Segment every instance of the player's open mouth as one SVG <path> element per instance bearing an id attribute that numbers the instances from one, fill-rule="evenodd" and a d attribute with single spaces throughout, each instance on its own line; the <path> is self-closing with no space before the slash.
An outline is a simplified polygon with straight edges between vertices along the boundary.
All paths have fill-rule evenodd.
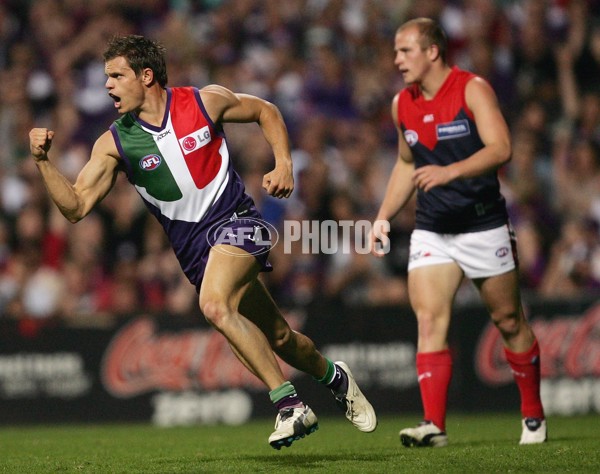
<path id="1" fill-rule="evenodd" d="M 120 97 L 116 96 L 111 93 L 109 93 L 109 96 L 114 100 L 115 104 L 115 108 L 119 108 L 121 104 L 121 100 Z"/>

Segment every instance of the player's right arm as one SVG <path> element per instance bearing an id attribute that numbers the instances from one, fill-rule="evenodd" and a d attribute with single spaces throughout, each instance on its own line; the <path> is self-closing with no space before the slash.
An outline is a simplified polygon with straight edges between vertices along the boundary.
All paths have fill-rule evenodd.
<path id="1" fill-rule="evenodd" d="M 397 94 L 392 101 L 392 117 L 398 132 L 398 150 L 397 159 L 391 173 L 383 200 L 374 223 L 373 231 L 371 234 L 371 249 L 373 254 L 377 256 L 383 256 L 384 252 L 378 249 L 377 242 L 383 240 L 387 242 L 387 237 L 390 227 L 389 223 L 409 201 L 415 190 L 415 185 L 412 178 L 414 170 L 414 165 L 412 153 L 409 146 L 404 137 L 398 121 L 398 100 L 399 94 Z"/>
<path id="2" fill-rule="evenodd" d="M 41 174 L 49 194 L 63 215 L 71 222 L 77 222 L 86 216 L 93 208 L 99 202 L 103 199 L 113 186 L 118 172 L 119 156 L 113 137 L 109 131 L 100 136 L 93 146 L 90 159 L 82 169 L 77 178 L 75 184 L 71 184 L 67 178 L 61 174 L 54 164 L 49 160 L 48 156 L 54 132 L 45 128 L 34 128 L 29 132 L 31 153 Z"/>

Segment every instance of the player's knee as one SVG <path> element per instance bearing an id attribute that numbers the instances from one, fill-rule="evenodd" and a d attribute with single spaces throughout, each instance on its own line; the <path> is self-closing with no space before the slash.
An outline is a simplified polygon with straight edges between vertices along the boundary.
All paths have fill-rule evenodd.
<path id="1" fill-rule="evenodd" d="M 223 320 L 229 315 L 229 310 L 226 304 L 218 298 L 210 297 L 200 298 L 200 309 L 206 320 L 214 327 L 218 329 L 223 324 Z"/>
<path id="2" fill-rule="evenodd" d="M 511 312 L 498 312 L 492 315 L 493 322 L 498 329 L 505 338 L 517 335 L 520 330 L 522 325 L 522 321 L 519 316 L 518 312 Z"/>
<path id="3" fill-rule="evenodd" d="M 436 315 L 431 312 L 425 311 L 419 311 L 417 314 L 418 331 L 420 336 L 426 338 L 432 337 L 438 334 L 446 325 L 442 318 Z"/>

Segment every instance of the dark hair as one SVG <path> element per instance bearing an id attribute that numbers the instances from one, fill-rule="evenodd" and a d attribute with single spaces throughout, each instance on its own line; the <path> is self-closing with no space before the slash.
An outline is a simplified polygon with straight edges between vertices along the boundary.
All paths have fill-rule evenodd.
<path id="1" fill-rule="evenodd" d="M 416 26 L 420 34 L 420 39 L 419 43 L 422 49 L 425 49 L 432 45 L 436 45 L 438 49 L 440 57 L 445 64 L 447 61 L 448 42 L 446 34 L 437 21 L 429 18 L 421 17 L 410 20 L 403 24 L 398 28 L 397 33 L 411 26 Z"/>
<path id="2" fill-rule="evenodd" d="M 159 43 L 139 35 L 128 35 L 126 36 L 116 36 L 110 39 L 103 56 L 105 62 L 113 59 L 117 57 L 124 57 L 128 62 L 130 66 L 137 76 L 141 73 L 143 69 L 148 68 L 153 71 L 155 79 L 161 87 L 165 87 L 168 81 L 165 58 L 166 49 Z"/>

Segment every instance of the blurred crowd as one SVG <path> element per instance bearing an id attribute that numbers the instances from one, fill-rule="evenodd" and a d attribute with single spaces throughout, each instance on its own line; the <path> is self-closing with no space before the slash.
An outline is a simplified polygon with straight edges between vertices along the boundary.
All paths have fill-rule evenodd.
<path id="1" fill-rule="evenodd" d="M 28 131 L 34 126 L 48 127 L 56 132 L 50 157 L 72 181 L 88 158 L 94 140 L 118 117 L 106 92 L 102 54 L 107 39 L 114 34 L 138 33 L 160 40 L 167 48 L 169 86 L 218 83 L 235 91 L 257 95 L 275 103 L 284 115 L 292 142 L 297 187 L 291 199 L 282 201 L 266 196 L 261 187 L 262 176 L 273 165 L 270 150 L 256 124 L 226 126 L 232 158 L 263 215 L 284 234 L 284 221 L 372 220 L 378 210 L 397 151 L 397 135 L 390 113 L 391 99 L 404 85 L 394 65 L 393 39 L 396 28 L 407 19 L 419 16 L 437 17 L 450 37 L 450 62 L 484 76 L 493 85 L 513 134 L 513 160 L 499 172 L 518 240 L 523 292 L 544 297 L 573 298 L 600 288 L 600 0 L 0 0 L 0 185 L 0 317 L 73 319 L 159 311 L 185 315 L 197 311 L 197 295 L 181 272 L 161 229 L 122 175 L 111 193 L 91 215 L 75 225 L 68 223 L 50 201 L 29 152 Z M 270 256 L 276 270 L 263 276 L 276 299 L 284 306 L 302 306 L 324 297 L 346 305 L 406 304 L 406 268 L 409 237 L 415 212 L 409 205 L 392 223 L 392 250 L 383 260 L 352 250 L 330 254 L 303 252 L 300 245 L 275 245 Z M 469 301 L 475 294 L 467 284 L 460 290 L 459 301 Z"/>

